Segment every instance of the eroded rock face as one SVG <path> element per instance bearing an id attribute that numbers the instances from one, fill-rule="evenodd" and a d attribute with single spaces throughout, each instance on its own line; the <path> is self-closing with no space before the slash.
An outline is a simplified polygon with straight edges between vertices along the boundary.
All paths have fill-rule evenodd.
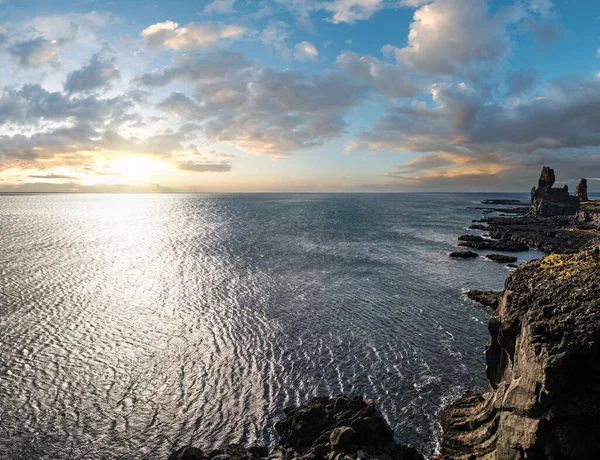
<path id="1" fill-rule="evenodd" d="M 315 398 L 302 407 L 285 409 L 286 417 L 274 426 L 280 437 L 280 443 L 292 458 L 301 457 L 305 459 L 332 458 L 370 458 L 404 460 L 419 460 L 423 458 L 414 448 L 395 442 L 393 432 L 385 419 L 371 401 L 366 401 L 359 397 L 350 398 L 341 396 L 333 398 Z"/>
<path id="2" fill-rule="evenodd" d="M 587 185 L 587 180 L 583 177 L 580 182 L 576 187 L 575 196 L 579 198 L 581 202 L 587 201 L 589 200 L 588 196 Z"/>
<path id="3" fill-rule="evenodd" d="M 566 185 L 562 188 L 552 188 L 555 181 L 554 170 L 548 167 L 544 167 L 538 181 L 538 188 L 533 188 L 531 192 L 531 202 L 530 215 L 537 217 L 544 217 L 574 215 L 576 214 L 579 206 L 580 199 L 575 196 L 571 196 Z"/>
<path id="4" fill-rule="evenodd" d="M 486 459 L 493 460 L 540 459 L 555 460 L 600 459 L 600 316 L 600 256 L 594 251 L 585 251 L 571 255 L 554 255 L 522 265 L 507 279 L 500 303 L 488 326 L 491 338 L 486 350 L 487 373 L 491 389 L 484 395 L 469 392 L 444 411 L 443 433 L 439 458 L 449 460 Z"/>
<path id="5" fill-rule="evenodd" d="M 294 459 L 311 460 L 367 460 L 371 459 L 392 460 L 424 460 L 423 456 L 410 446 L 397 443 L 394 439 L 394 433 L 382 414 L 376 409 L 372 401 L 366 401 L 359 397 L 348 397 L 341 395 L 336 397 L 328 397 L 314 398 L 303 406 L 286 408 L 284 418 L 275 424 L 275 428 L 280 437 L 279 444 L 269 453 L 265 447 L 259 446 L 244 447 L 236 445 L 221 449 L 206 452 L 194 447 L 183 447 L 171 454 L 168 460 L 290 460 Z"/>

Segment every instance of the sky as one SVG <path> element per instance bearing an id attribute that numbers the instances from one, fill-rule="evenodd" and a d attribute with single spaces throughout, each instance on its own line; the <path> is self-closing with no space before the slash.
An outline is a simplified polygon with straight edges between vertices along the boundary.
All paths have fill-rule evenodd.
<path id="1" fill-rule="evenodd" d="M 581 177 L 588 177 L 591 192 L 600 190 L 600 2 L 594 0 L 125 0 L 0 0 L 0 192 L 260 192 L 529 191 L 544 164 L 555 168 L 558 184 L 575 185 Z"/>

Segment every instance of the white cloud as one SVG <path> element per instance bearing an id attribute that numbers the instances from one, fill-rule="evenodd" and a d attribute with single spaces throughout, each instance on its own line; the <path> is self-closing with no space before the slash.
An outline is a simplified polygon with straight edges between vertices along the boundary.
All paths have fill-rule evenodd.
<path id="1" fill-rule="evenodd" d="M 357 21 L 369 19 L 373 14 L 386 6 L 386 0 L 331 0 L 327 1 L 317 0 L 275 0 L 275 2 L 283 5 L 301 18 L 302 22 L 306 23 L 307 19 L 312 13 L 323 10 L 332 13 L 331 17 L 326 20 L 335 24 L 342 23 L 353 23 Z"/>
<path id="2" fill-rule="evenodd" d="M 316 60 L 318 57 L 318 51 L 315 46 L 311 42 L 307 41 L 303 41 L 295 45 L 294 50 L 294 56 L 299 60 Z"/>
<path id="3" fill-rule="evenodd" d="M 237 0 L 215 0 L 207 5 L 204 9 L 203 13 L 207 15 L 214 14 L 225 14 L 233 12 L 234 8 L 234 4 L 235 4 Z"/>
<path id="4" fill-rule="evenodd" d="M 333 13 L 333 15 L 330 19 L 331 22 L 336 23 L 352 23 L 360 20 L 364 20 L 369 18 L 376 12 L 384 7 L 384 0 L 336 0 L 324 4 L 324 9 Z"/>
<path id="5" fill-rule="evenodd" d="M 397 61 L 407 65 L 417 72 L 425 74 L 448 74 L 462 76 L 471 74 L 474 66 L 481 72 L 489 69 L 508 53 L 510 45 L 510 38 L 506 29 L 509 24 L 522 18 L 524 13 L 518 8 L 502 9 L 492 16 L 488 11 L 487 2 L 480 0 L 436 0 L 415 11 L 408 38 L 408 45 L 402 49 L 387 45 L 383 49 L 387 54 L 393 53 Z"/>
<path id="6" fill-rule="evenodd" d="M 218 41 L 224 39 L 237 39 L 242 37 L 248 30 L 244 27 L 239 25 L 216 22 L 190 23 L 186 26 L 180 27 L 178 23 L 171 21 L 165 21 L 165 22 L 153 24 L 142 31 L 141 35 L 146 49 L 153 50 L 165 49 L 183 50 L 214 45 Z"/>

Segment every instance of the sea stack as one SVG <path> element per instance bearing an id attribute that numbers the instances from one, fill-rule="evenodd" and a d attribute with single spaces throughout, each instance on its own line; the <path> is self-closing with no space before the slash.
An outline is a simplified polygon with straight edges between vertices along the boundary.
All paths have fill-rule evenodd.
<path id="1" fill-rule="evenodd" d="M 538 188 L 533 187 L 531 194 L 531 204 L 530 215 L 537 217 L 544 217 L 574 215 L 578 212 L 580 198 L 570 195 L 566 184 L 563 188 L 553 188 L 555 181 L 555 177 L 554 170 L 549 167 L 544 166 L 538 182 Z"/>
<path id="2" fill-rule="evenodd" d="M 580 182 L 576 187 L 575 196 L 579 198 L 581 202 L 585 202 L 589 201 L 587 190 L 587 180 L 583 177 Z"/>

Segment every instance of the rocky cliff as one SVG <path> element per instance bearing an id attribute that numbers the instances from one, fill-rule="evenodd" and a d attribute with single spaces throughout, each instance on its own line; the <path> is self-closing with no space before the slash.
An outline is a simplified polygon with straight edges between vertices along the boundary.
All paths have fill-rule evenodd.
<path id="1" fill-rule="evenodd" d="M 562 188 L 553 188 L 555 181 L 555 177 L 554 170 L 548 167 L 544 167 L 538 181 L 538 188 L 533 187 L 531 191 L 531 202 L 530 215 L 537 217 L 544 217 L 574 215 L 577 213 L 580 201 L 579 197 L 570 195 L 566 185 Z"/>
<path id="2" fill-rule="evenodd" d="M 571 255 L 553 255 L 523 265 L 507 279 L 498 305 L 489 322 L 490 340 L 486 350 L 487 375 L 490 383 L 490 391 L 483 395 L 470 392 L 446 409 L 443 418 L 443 433 L 439 458 L 446 460 L 486 459 L 495 460 L 530 459 L 565 460 L 600 459 L 600 305 L 600 258 L 597 251 L 585 251 Z"/>

